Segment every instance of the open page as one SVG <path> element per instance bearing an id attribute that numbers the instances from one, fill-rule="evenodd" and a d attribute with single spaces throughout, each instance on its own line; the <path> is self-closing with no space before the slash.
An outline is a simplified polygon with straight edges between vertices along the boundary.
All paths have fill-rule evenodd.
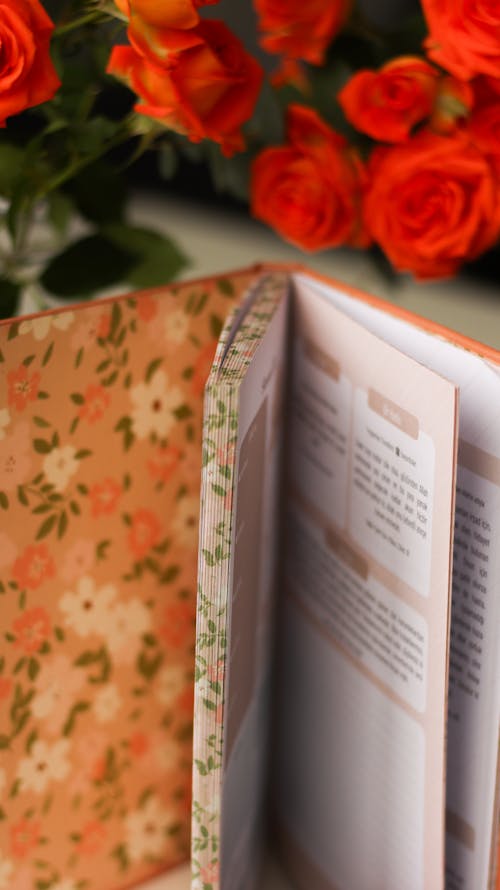
<path id="1" fill-rule="evenodd" d="M 500 368 L 468 350 L 433 335 L 333 288 L 323 288 L 325 295 L 344 311 L 396 346 L 454 381 L 460 388 L 460 416 L 454 550 L 449 699 L 448 770 L 446 815 L 447 832 L 446 890 L 484 890 L 493 885 L 497 836 L 498 804 L 495 800 L 495 790 L 498 796 L 498 749 L 500 706 L 500 552 L 498 542 L 500 534 Z M 312 284 L 304 279 L 303 284 L 307 289 Z"/>
<path id="2" fill-rule="evenodd" d="M 200 554 L 200 579 L 196 658 L 193 817 L 193 890 L 249 890 L 258 886 L 263 827 L 266 822 L 263 811 L 264 785 L 267 774 L 272 625 L 278 545 L 278 496 L 281 460 L 288 305 L 287 276 L 280 275 L 266 279 L 249 298 L 238 318 L 226 328 L 208 385 L 205 408 L 204 458 Z"/>
<path id="3" fill-rule="evenodd" d="M 292 376 L 289 404 L 285 561 L 279 623 L 282 634 L 279 669 L 275 804 L 282 851 L 294 880 L 302 890 L 440 890 L 444 885 L 445 746 L 450 568 L 455 457 L 456 387 L 364 330 L 311 289 L 297 287 L 294 294 Z"/>

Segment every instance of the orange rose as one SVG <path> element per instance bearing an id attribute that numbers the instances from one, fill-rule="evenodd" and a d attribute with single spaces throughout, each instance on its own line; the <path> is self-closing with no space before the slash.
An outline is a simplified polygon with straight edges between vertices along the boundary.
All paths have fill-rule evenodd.
<path id="1" fill-rule="evenodd" d="M 43 8 L 37 0 L 0 0 L 0 126 L 4 126 L 8 117 L 19 113 L 26 109 L 51 99 L 61 84 L 49 55 L 49 44 L 54 25 Z"/>
<path id="2" fill-rule="evenodd" d="M 219 0 L 178 0 L 162 3 L 157 0 L 115 0 L 116 5 L 130 18 L 128 36 L 132 45 L 147 56 L 155 55 L 160 61 L 166 61 L 168 54 L 196 45 L 198 39 L 192 30 L 200 23 L 200 17 L 197 11 L 197 7 L 215 4 Z"/>
<path id="3" fill-rule="evenodd" d="M 137 16 L 150 25 L 159 28 L 188 29 L 195 27 L 201 21 L 196 9 L 201 6 L 212 5 L 219 0 L 169 0 L 165 3 L 160 0 L 115 0 L 115 4 L 122 13 L 128 16 Z"/>
<path id="4" fill-rule="evenodd" d="M 268 52 L 282 54 L 290 58 L 302 59 L 313 64 L 322 64 L 328 46 L 341 29 L 347 19 L 352 3 L 348 0 L 273 0 L 254 0 L 254 4 L 259 17 L 259 30 L 263 33 L 261 44 Z"/>
<path id="5" fill-rule="evenodd" d="M 401 142 L 407 139 L 412 128 L 431 114 L 437 90 L 438 72 L 432 65 L 422 59 L 408 56 L 394 59 L 377 71 L 361 70 L 352 77 L 338 95 L 338 99 L 348 120 L 359 130 L 375 139 L 387 142 Z"/>
<path id="6" fill-rule="evenodd" d="M 474 96 L 474 106 L 478 107 L 492 104 L 490 103 L 500 102 L 500 77 L 496 78 L 485 76 L 478 76 L 471 84 Z"/>
<path id="7" fill-rule="evenodd" d="M 287 240 L 307 250 L 317 250 L 346 243 L 361 244 L 363 240 L 360 229 L 361 189 L 363 170 L 360 160 L 344 139 L 324 122 L 314 110 L 292 104 L 288 109 L 287 128 L 288 145 L 265 149 L 253 163 L 251 182 L 251 207 L 253 215 L 273 227 Z"/>
<path id="8" fill-rule="evenodd" d="M 491 0 L 422 0 L 422 5 L 430 33 L 425 45 L 430 58 L 461 79 L 470 79 L 480 73 L 488 74 L 494 77 L 500 77 L 500 4 Z"/>
<path id="9" fill-rule="evenodd" d="M 190 31 L 194 45 L 169 57 L 164 66 L 153 53 L 148 57 L 142 47 L 115 47 L 109 61 L 108 72 L 126 81 L 142 100 L 134 107 L 137 112 L 159 120 L 167 127 L 184 134 L 194 143 L 207 138 L 219 143 L 227 156 L 245 147 L 240 127 L 252 115 L 262 81 L 262 71 L 256 60 L 246 52 L 242 44 L 222 22 L 206 20 Z"/>
<path id="10" fill-rule="evenodd" d="M 496 170 L 497 176 L 500 182 L 500 102 L 495 102 L 490 105 L 486 105 L 475 110 L 470 117 L 468 124 L 468 128 L 474 143 L 489 159 Z"/>
<path id="11" fill-rule="evenodd" d="M 369 184 L 365 199 L 365 222 L 370 233 L 398 270 L 413 272 L 419 279 L 453 275 L 463 262 L 474 258 L 494 244 L 500 232 L 500 190 L 493 168 L 486 157 L 475 147 L 467 133 L 458 130 L 446 138 L 425 130 L 403 145 L 374 149 L 368 168 Z"/>

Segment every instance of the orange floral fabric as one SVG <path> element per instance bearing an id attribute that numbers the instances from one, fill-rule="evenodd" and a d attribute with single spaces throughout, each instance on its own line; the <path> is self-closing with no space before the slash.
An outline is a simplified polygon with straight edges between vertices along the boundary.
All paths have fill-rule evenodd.
<path id="1" fill-rule="evenodd" d="M 215 348 L 214 331 L 220 327 L 232 303 L 251 279 L 250 273 L 231 278 L 183 285 L 0 325 L 0 589 L 2 646 L 0 656 L 0 879 L 9 890 L 31 890 L 42 885 L 54 890 L 119 890 L 189 857 L 192 713 L 199 492 L 201 465 L 202 383 Z"/>

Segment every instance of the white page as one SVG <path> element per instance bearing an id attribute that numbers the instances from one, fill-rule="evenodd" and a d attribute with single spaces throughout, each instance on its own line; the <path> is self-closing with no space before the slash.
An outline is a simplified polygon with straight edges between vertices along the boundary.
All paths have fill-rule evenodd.
<path id="1" fill-rule="evenodd" d="M 500 547 L 500 453 L 500 369 L 470 352 L 337 290 L 303 278 L 307 285 L 322 293 L 338 307 L 381 337 L 455 382 L 460 388 L 459 449 L 457 487 L 457 512 L 455 526 L 454 571 L 450 674 L 447 804 L 447 890 L 488 890 L 491 850 L 497 841 L 494 810 L 500 712 Z"/>
<path id="2" fill-rule="evenodd" d="M 289 402 L 287 500 L 288 525 L 285 548 L 284 604 L 280 608 L 280 624 L 284 624 L 277 705 L 279 742 L 275 764 L 277 821 L 285 857 L 297 886 L 306 890 L 440 890 L 444 885 L 444 764 L 451 531 L 455 448 L 455 387 L 359 327 L 307 287 L 295 292 L 292 384 Z M 432 402 L 433 393 L 439 398 L 439 410 Z"/>

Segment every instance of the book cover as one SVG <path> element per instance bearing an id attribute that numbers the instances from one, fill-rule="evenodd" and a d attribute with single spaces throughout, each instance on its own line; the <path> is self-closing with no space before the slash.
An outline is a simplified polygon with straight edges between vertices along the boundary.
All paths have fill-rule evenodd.
<path id="1" fill-rule="evenodd" d="M 10 890 L 118 890 L 185 859 L 189 854 L 192 718 L 199 493 L 203 391 L 226 314 L 253 277 L 244 273 L 76 307 L 5 323 L 0 328 L 0 610 L 0 888 Z"/>

